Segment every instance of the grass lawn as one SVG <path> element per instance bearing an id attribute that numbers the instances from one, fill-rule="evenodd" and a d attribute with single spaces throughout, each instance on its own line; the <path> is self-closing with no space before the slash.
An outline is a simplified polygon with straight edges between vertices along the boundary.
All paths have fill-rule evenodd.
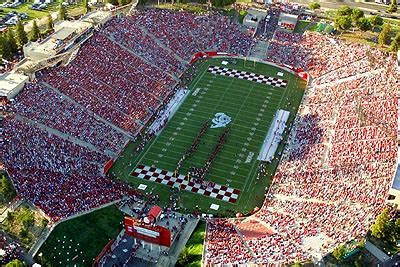
<path id="1" fill-rule="evenodd" d="M 91 266 L 94 259 L 111 239 L 115 238 L 122 229 L 121 223 L 125 215 L 113 205 L 102 209 L 80 217 L 63 222 L 56 227 L 41 248 L 38 254 L 43 253 L 42 258 L 42 263 L 46 266 Z"/>
<path id="2" fill-rule="evenodd" d="M 195 267 L 201 267 L 201 263 L 203 250 L 203 244 L 205 236 L 206 223 L 204 221 L 200 221 L 196 228 L 192 234 L 185 247 L 186 248 L 189 255 L 188 260 L 189 258 L 189 263 L 188 263 L 184 266 Z"/>
<path id="3" fill-rule="evenodd" d="M 302 33 L 304 32 L 306 27 L 310 24 L 310 22 L 301 20 L 299 21 L 298 22 L 295 29 L 294 28 L 294 33 Z"/>
<path id="4" fill-rule="evenodd" d="M 239 198 L 235 204 L 202 195 L 184 191 L 180 195 L 179 206 L 193 211 L 197 205 L 201 212 L 217 214 L 221 216 L 233 216 L 237 211 L 245 214 L 262 205 L 264 197 L 265 189 L 270 183 L 278 162 L 277 158 L 267 166 L 267 175 L 258 180 L 256 178 L 260 162 L 257 157 L 274 116 L 278 108 L 290 111 L 289 121 L 293 121 L 305 88 L 305 82 L 296 76 L 269 65 L 258 63 L 253 67 L 253 62 L 247 62 L 246 67 L 243 60 L 238 60 L 237 65 L 228 65 L 231 69 L 244 70 L 273 77 L 281 70 L 284 74 L 283 79 L 288 80 L 288 88 L 281 88 L 265 85 L 250 81 L 213 74 L 206 71 L 210 65 L 220 65 L 223 59 L 210 59 L 199 66 L 197 75 L 189 86 L 191 91 L 161 134 L 150 142 L 140 155 L 134 154 L 135 144 L 130 144 L 111 169 L 111 173 L 119 179 L 126 181 L 136 187 L 140 184 L 149 185 L 147 190 L 158 194 L 164 201 L 168 201 L 170 194 L 170 187 L 131 176 L 130 174 L 138 164 L 154 165 L 158 168 L 170 171 L 175 171 L 177 163 L 198 133 L 201 126 L 205 121 L 210 121 L 217 112 L 223 112 L 232 118 L 230 129 L 227 140 L 205 179 L 240 190 Z M 208 129 L 201 139 L 198 149 L 189 158 L 184 161 L 180 170 L 180 174 L 186 174 L 192 166 L 200 167 L 204 165 L 211 152 L 216 145 L 223 128 Z M 212 202 L 221 206 L 217 212 L 209 209 Z M 282 150 L 284 145 L 279 145 L 277 156 Z M 193 95 L 197 88 L 198 93 Z"/>

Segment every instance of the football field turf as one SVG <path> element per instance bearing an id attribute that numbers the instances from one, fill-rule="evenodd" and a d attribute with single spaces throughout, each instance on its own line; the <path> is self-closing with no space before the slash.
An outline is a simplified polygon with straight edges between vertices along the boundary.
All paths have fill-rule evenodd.
<path id="1" fill-rule="evenodd" d="M 208 66 L 221 66 L 222 59 L 210 59 L 199 65 L 197 73 L 190 85 L 187 97 L 160 134 L 146 146 L 142 153 L 133 156 L 128 152 L 124 153 L 122 161 L 129 161 L 131 165 L 117 162 L 113 168 L 118 177 L 135 185 L 142 184 L 149 185 L 151 189 L 160 194 L 168 194 L 168 186 L 141 179 L 130 175 L 138 164 L 146 165 L 173 172 L 177 168 L 177 164 L 198 134 L 203 124 L 207 121 L 212 125 L 212 120 L 216 113 L 223 113 L 232 120 L 224 127 L 214 128 L 208 128 L 201 138 L 197 149 L 188 157 L 183 160 L 179 173 L 186 175 L 191 167 L 201 167 L 205 165 L 211 153 L 217 144 L 220 134 L 228 127 L 227 139 L 210 168 L 205 180 L 240 190 L 237 201 L 232 203 L 190 192 L 181 192 L 180 206 L 190 209 L 197 205 L 204 212 L 210 213 L 209 206 L 213 203 L 220 205 L 220 211 L 232 210 L 245 213 L 261 205 L 266 186 L 268 186 L 278 163 L 277 159 L 268 165 L 268 174 L 259 180 L 256 179 L 260 162 L 257 158 L 275 114 L 278 109 L 290 111 L 289 123 L 293 120 L 305 88 L 306 83 L 296 76 L 273 66 L 241 60 L 223 67 L 282 79 L 288 81 L 287 87 L 282 88 L 207 72 Z M 277 72 L 284 72 L 283 77 L 278 77 Z M 277 152 L 282 151 L 282 143 Z M 124 171 L 118 170 L 124 167 Z"/>

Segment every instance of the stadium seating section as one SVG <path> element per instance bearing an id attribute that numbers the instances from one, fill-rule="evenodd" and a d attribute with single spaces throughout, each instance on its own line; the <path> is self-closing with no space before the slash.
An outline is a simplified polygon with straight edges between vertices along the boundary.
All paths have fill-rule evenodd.
<path id="1" fill-rule="evenodd" d="M 283 157 L 262 207 L 249 219 L 261 223 L 268 230 L 263 234 L 248 236 L 240 231 L 245 221 L 233 219 L 218 219 L 208 221 L 204 259 L 207 264 L 235 264 L 251 262 L 262 264 L 298 261 L 330 251 L 340 243 L 364 235 L 373 220 L 383 206 L 386 192 L 393 173 L 397 146 L 394 136 L 397 123 L 395 93 L 398 88 L 394 60 L 385 54 L 364 45 L 349 43 L 314 33 L 292 34 L 273 30 L 267 33 L 272 39 L 264 60 L 306 70 L 313 78 L 297 114 Z M 96 32 L 81 48 L 75 59 L 66 65 L 40 71 L 35 81 L 26 85 L 24 91 L 17 96 L 11 108 L 15 114 L 4 121 L 5 137 L 4 157 L 6 166 L 19 194 L 40 208 L 55 221 L 118 199 L 125 195 L 139 194 L 127 186 L 103 177 L 100 171 L 112 154 L 117 155 L 129 139 L 133 139 L 157 110 L 175 92 L 179 77 L 186 68 L 193 54 L 199 51 L 217 51 L 246 56 L 254 41 L 251 35 L 224 16 L 214 15 L 197 16 L 191 13 L 154 9 L 138 11 L 131 17 L 114 18 Z M 323 246 L 317 250 L 307 247 L 307 237 L 322 239 Z"/>

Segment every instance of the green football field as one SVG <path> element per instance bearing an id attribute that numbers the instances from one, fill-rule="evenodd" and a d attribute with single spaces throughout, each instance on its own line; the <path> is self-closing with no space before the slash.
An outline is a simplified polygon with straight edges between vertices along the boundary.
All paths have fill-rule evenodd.
<path id="1" fill-rule="evenodd" d="M 209 128 L 201 138 L 197 150 L 183 161 L 179 173 L 186 175 L 191 167 L 203 167 L 217 143 L 219 136 L 224 129 L 229 128 L 227 140 L 211 166 L 205 180 L 237 189 L 241 191 L 235 204 L 202 195 L 184 191 L 180 193 L 179 206 L 191 209 L 198 205 L 202 212 L 213 213 L 209 208 L 212 203 L 220 205 L 220 209 L 217 213 L 228 211 L 245 213 L 262 204 L 265 188 L 269 184 L 278 163 L 278 158 L 268 165 L 268 174 L 256 180 L 260 162 L 257 158 L 274 116 L 278 108 L 290 111 L 290 122 L 293 120 L 304 91 L 306 83 L 298 77 L 280 69 L 269 65 L 239 60 L 235 63 L 223 67 L 250 72 L 267 76 L 280 78 L 288 81 L 287 88 L 280 88 L 245 80 L 210 73 L 206 71 L 209 66 L 221 66 L 222 59 L 210 59 L 199 65 L 197 73 L 189 87 L 189 92 L 186 98 L 162 132 L 146 146 L 144 150 L 138 155 L 134 154 L 135 143 L 129 146 L 111 170 L 117 177 L 134 185 L 145 184 L 149 186 L 147 190 L 158 193 L 162 200 L 168 201 L 170 190 L 168 186 L 141 179 L 130 175 L 138 164 L 146 165 L 173 172 L 177 167 L 178 162 L 198 134 L 202 125 L 207 121 L 211 123 L 216 113 L 223 113 L 231 118 L 231 122 L 224 127 L 214 128 Z M 277 72 L 284 72 L 284 77 L 278 77 Z M 278 148 L 278 153 L 282 151 L 282 145 Z"/>

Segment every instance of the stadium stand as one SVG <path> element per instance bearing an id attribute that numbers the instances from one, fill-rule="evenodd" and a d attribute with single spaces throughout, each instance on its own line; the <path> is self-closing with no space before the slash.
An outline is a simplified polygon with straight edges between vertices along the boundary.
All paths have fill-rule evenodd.
<path id="1" fill-rule="evenodd" d="M 394 139 L 396 126 L 396 92 L 398 85 L 394 61 L 385 54 L 362 45 L 349 43 L 314 33 L 291 34 L 275 30 L 276 25 L 264 32 L 268 39 L 273 37 L 264 60 L 306 70 L 313 79 L 306 93 L 291 131 L 286 149 L 263 206 L 251 219 L 266 227 L 265 233 L 247 237 L 249 224 L 238 220 L 222 219 L 208 220 L 204 261 L 205 265 L 250 263 L 263 264 L 299 261 L 325 254 L 341 243 L 365 234 L 370 225 L 383 206 L 387 190 L 394 171 L 397 145 Z M 251 34 L 225 17 L 215 14 L 196 16 L 192 13 L 155 9 L 137 11 L 132 17 L 114 18 L 97 31 L 83 44 L 74 60 L 65 65 L 42 70 L 15 100 L 10 109 L 19 116 L 8 116 L 4 122 L 5 144 L 1 151 L 5 166 L 16 187 L 18 194 L 37 206 L 55 221 L 99 206 L 127 195 L 139 194 L 127 186 L 103 177 L 100 170 L 110 158 L 103 151 L 119 152 L 128 138 L 133 139 L 175 92 L 178 79 L 194 53 L 201 51 L 216 51 L 245 56 L 255 42 Z M 72 142 L 74 137 L 98 148 L 99 152 Z M 35 122 L 46 125 L 46 129 L 37 127 Z M 53 130 L 62 131 L 66 136 L 57 135 Z M 321 244 L 314 248 L 310 243 Z M 308 242 L 317 238 L 320 242 Z M 272 15 L 280 14 L 276 9 Z"/>
<path id="2" fill-rule="evenodd" d="M 304 36 L 276 32 L 265 59 L 273 62 L 306 69 L 314 79 L 311 84 L 300 107 L 289 137 L 289 141 L 262 208 L 249 219 L 257 220 L 270 227 L 273 233 L 265 232 L 264 236 L 250 237 L 243 236 L 242 240 L 254 257 L 247 261 L 259 264 L 280 264 L 320 257 L 331 251 L 339 244 L 365 235 L 375 217 L 383 207 L 389 185 L 393 174 L 397 151 L 396 130 L 397 121 L 396 110 L 396 92 L 399 86 L 392 58 L 380 51 L 372 50 L 365 45 L 353 44 L 309 32 Z M 223 232 L 232 228 L 223 220 L 214 220 L 213 226 L 222 236 L 213 233 L 210 244 L 206 242 L 204 264 L 240 264 L 243 260 L 236 257 L 235 249 L 223 238 Z M 236 225 L 239 230 L 242 222 L 238 220 L 228 223 Z M 213 244 L 220 242 L 220 250 Z M 240 229 L 237 235 L 241 236 Z M 218 257 L 214 255 L 227 255 Z"/>
<path id="3" fill-rule="evenodd" d="M 196 51 L 216 51 L 242 55 L 246 55 L 253 41 L 252 36 L 237 24 L 231 22 L 224 16 L 212 14 L 199 17 L 187 12 L 178 12 L 156 9 L 139 11 L 132 16 L 124 18 L 113 18 L 98 29 L 94 33 L 80 48 L 74 59 L 63 65 L 45 69 L 36 73 L 36 79 L 26 85 L 22 92 L 9 105 L 8 111 L 15 114 L 7 116 L 3 123 L 5 140 L 1 150 L 5 168 L 12 178 L 18 194 L 41 209 L 55 221 L 97 207 L 125 196 L 139 194 L 128 186 L 110 180 L 102 176 L 101 170 L 110 157 L 119 153 L 129 139 L 135 140 L 137 135 L 148 136 L 139 132 L 153 116 L 156 116 L 178 89 L 179 77 L 188 66 L 188 62 Z M 177 31 L 169 31 L 172 26 Z"/>

